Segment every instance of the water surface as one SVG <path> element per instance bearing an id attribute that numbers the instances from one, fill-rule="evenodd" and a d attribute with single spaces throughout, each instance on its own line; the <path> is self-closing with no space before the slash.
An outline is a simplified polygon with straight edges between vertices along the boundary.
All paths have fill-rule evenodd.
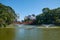
<path id="1" fill-rule="evenodd" d="M 39 26 L 26 25 L 16 25 L 15 28 L 0 28 L 0 40 L 60 40 L 60 28 L 36 28 Z"/>

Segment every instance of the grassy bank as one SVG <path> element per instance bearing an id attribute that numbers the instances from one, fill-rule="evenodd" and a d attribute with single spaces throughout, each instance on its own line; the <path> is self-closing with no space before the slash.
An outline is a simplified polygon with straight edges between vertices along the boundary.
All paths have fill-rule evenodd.
<path id="1" fill-rule="evenodd" d="M 11 25 L 7 25 L 6 28 L 14 28 L 15 26 L 15 24 L 9 24 Z"/>
<path id="2" fill-rule="evenodd" d="M 9 24 L 11 25 L 6 25 L 6 27 L 3 26 L 1 27 L 0 28 L 14 28 L 15 26 L 15 24 Z"/>

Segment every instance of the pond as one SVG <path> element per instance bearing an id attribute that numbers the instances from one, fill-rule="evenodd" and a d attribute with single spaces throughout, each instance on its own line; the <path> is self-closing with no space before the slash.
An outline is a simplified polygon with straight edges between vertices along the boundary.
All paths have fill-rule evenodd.
<path id="1" fill-rule="evenodd" d="M 37 28 L 37 26 L 27 25 L 16 25 L 15 28 L 0 28 L 0 40 L 60 40 L 60 28 Z"/>

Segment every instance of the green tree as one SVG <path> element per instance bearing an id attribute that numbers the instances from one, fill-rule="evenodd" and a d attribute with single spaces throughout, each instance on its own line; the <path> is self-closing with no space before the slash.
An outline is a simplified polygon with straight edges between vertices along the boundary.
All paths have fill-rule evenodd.
<path id="1" fill-rule="evenodd" d="M 15 12 L 11 7 L 7 6 L 4 5 L 0 3 L 0 25 L 6 26 L 7 24 L 11 24 L 16 18 L 17 16 Z"/>

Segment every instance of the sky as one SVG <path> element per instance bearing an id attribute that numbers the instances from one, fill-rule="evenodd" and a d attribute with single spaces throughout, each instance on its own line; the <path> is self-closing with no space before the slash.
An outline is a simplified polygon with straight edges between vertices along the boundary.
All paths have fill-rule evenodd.
<path id="1" fill-rule="evenodd" d="M 0 0 L 0 4 L 1 3 L 8 6 L 12 7 L 17 15 L 19 16 L 18 21 L 19 21 L 23 20 L 25 16 L 34 14 L 37 15 L 42 13 L 42 9 L 47 7 L 48 8 L 53 9 L 59 7 L 60 7 L 60 0 Z"/>

